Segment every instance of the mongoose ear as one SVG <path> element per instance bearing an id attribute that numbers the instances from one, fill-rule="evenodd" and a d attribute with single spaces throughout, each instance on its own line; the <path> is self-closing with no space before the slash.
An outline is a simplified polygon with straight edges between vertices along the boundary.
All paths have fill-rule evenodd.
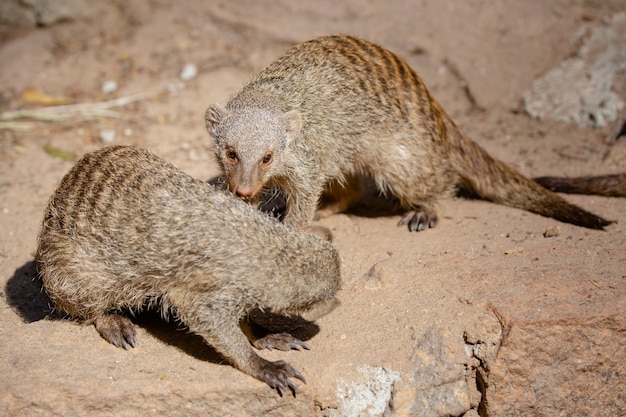
<path id="1" fill-rule="evenodd" d="M 211 135 L 214 135 L 216 126 L 221 123 L 227 114 L 227 110 L 222 106 L 218 104 L 215 104 L 208 107 L 205 114 L 205 119 L 206 127 L 208 131 Z"/>
<path id="2" fill-rule="evenodd" d="M 296 110 L 292 110 L 283 114 L 281 117 L 285 130 L 287 137 L 289 143 L 297 136 L 300 131 L 302 127 L 302 118 L 301 113 Z"/>

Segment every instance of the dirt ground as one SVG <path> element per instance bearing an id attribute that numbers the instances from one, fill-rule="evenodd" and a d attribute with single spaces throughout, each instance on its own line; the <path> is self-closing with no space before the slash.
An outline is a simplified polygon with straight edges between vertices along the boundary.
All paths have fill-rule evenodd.
<path id="1" fill-rule="evenodd" d="M 344 282 L 338 309 L 317 321 L 308 352 L 260 352 L 271 360 L 285 359 L 308 378 L 301 395 L 281 397 L 261 383 L 231 367 L 199 339 L 149 314 L 138 316 L 138 347 L 127 352 L 104 342 L 92 327 L 46 317 L 50 307 L 34 276 L 33 256 L 43 209 L 56 184 L 80 155 L 109 144 L 132 144 L 148 148 L 199 179 L 218 174 L 203 116 L 209 103 L 224 103 L 248 78 L 293 44 L 322 34 L 348 33 L 368 38 L 402 55 L 423 78 L 435 98 L 479 144 L 529 176 L 626 173 L 626 138 L 615 140 L 626 114 L 595 128 L 528 116 L 522 98 L 537 79 L 569 59 L 585 55 L 581 46 L 595 29 L 609 27 L 609 19 L 626 9 L 626 1 L 560 0 L 555 2 L 510 0 L 457 2 L 452 0 L 308 2 L 234 0 L 230 2 L 189 0 L 174 3 L 152 0 L 98 2 L 76 0 L 59 21 L 34 25 L 32 9 L 19 2 L 6 2 L 19 5 L 32 17 L 8 24 L 6 13 L 0 23 L 0 214 L 0 415 L 279 415 L 328 416 L 423 415 L 626 415 L 626 199 L 567 195 L 568 200 L 616 222 L 604 231 L 588 230 L 529 213 L 481 201 L 453 199 L 441 203 L 438 227 L 417 234 L 395 226 L 400 217 L 394 213 L 376 215 L 338 214 L 319 222 L 331 229 L 341 257 Z M 25 118 L 6 120 L 9 112 L 62 104 L 93 103 L 141 94 L 124 106 L 111 108 L 116 114 L 48 121 Z M 626 68 L 620 62 L 609 89 L 626 101 Z M 558 227 L 557 236 L 544 237 L 545 230 Z"/>

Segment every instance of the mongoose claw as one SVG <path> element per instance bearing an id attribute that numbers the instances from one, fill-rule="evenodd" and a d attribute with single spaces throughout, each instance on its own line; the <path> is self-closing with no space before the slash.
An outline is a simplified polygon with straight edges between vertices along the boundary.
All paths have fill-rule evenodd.
<path id="1" fill-rule="evenodd" d="M 288 378 L 295 378 L 306 384 L 306 381 L 303 375 L 286 362 L 282 361 L 277 361 L 275 362 L 267 362 L 264 367 L 261 373 L 260 379 L 267 383 L 271 388 L 276 389 L 280 396 L 288 388 L 294 397 L 301 391 L 297 385 Z"/>
<path id="2" fill-rule="evenodd" d="M 128 350 L 130 347 L 134 348 L 136 344 L 136 333 L 134 325 L 127 317 L 112 314 L 100 317 L 93 322 L 96 329 L 103 338 L 115 346 Z"/>
<path id="3" fill-rule="evenodd" d="M 283 351 L 296 350 L 302 350 L 300 349 L 310 350 L 310 347 L 304 342 L 287 333 L 274 333 L 258 339 L 252 343 L 258 349 L 264 349 L 271 350 L 275 349 Z"/>
<path id="4" fill-rule="evenodd" d="M 431 214 L 421 211 L 410 211 L 405 214 L 398 223 L 398 226 L 408 225 L 409 231 L 421 231 L 427 228 L 434 228 L 437 223 L 437 218 L 436 214 Z"/>

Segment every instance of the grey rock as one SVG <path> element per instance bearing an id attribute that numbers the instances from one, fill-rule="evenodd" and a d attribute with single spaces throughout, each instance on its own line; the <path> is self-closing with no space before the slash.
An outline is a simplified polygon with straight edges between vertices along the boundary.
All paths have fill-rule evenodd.
<path id="1" fill-rule="evenodd" d="M 20 0 L 30 6 L 34 12 L 37 24 L 45 26 L 50 25 L 63 20 L 75 20 L 91 16 L 96 12 L 95 3 L 89 0 Z"/>
<path id="2" fill-rule="evenodd" d="M 565 122 L 572 122 L 585 127 L 602 127 L 616 120 L 625 104 L 626 97 L 621 97 L 613 91 L 613 85 L 616 74 L 626 70 L 626 12 L 621 12 L 608 19 L 601 25 L 585 25 L 578 34 L 583 43 L 575 56 L 565 60 L 532 83 L 530 89 L 523 94 L 523 108 L 529 115 L 541 119 L 547 119 Z"/>
<path id="3" fill-rule="evenodd" d="M 330 417 L 355 417 L 366 416 L 373 417 L 390 415 L 389 404 L 393 394 L 394 386 L 401 378 L 398 372 L 380 367 L 375 367 L 364 365 L 359 368 L 359 371 L 364 378 L 363 382 L 343 382 L 338 385 L 337 394 L 340 404 L 338 410 L 333 410 L 327 415 Z"/>
<path id="4" fill-rule="evenodd" d="M 25 28 L 34 27 L 36 23 L 35 15 L 31 9 L 23 4 L 18 0 L 4 0 L 0 2 L 0 24 L 6 25 L 19 28 Z"/>

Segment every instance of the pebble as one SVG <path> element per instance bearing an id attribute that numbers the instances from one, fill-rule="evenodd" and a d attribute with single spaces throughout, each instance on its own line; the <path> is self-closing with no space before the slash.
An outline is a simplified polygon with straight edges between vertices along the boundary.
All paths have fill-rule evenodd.
<path id="1" fill-rule="evenodd" d="M 560 235 L 561 231 L 559 226 L 550 226 L 544 231 L 543 236 L 546 238 L 553 237 L 557 237 Z"/>
<path id="2" fill-rule="evenodd" d="M 382 260 L 371 267 L 369 271 L 365 275 L 364 288 L 368 290 L 377 290 L 383 287 L 383 285 L 394 285 L 396 282 L 395 272 L 392 264 L 387 260 Z"/>
<path id="3" fill-rule="evenodd" d="M 508 255 L 516 254 L 524 252 L 524 248 L 522 247 L 516 247 L 504 251 L 505 254 Z"/>
<path id="4" fill-rule="evenodd" d="M 196 65 L 192 63 L 187 63 L 183 68 L 180 73 L 178 78 L 182 81 L 188 81 L 196 77 L 198 70 Z"/>
<path id="5" fill-rule="evenodd" d="M 110 94 L 114 92 L 118 89 L 118 85 L 115 81 L 111 80 L 106 80 L 102 85 L 101 90 L 103 94 Z"/>
<path id="6" fill-rule="evenodd" d="M 106 144 L 110 144 L 114 142 L 115 140 L 116 134 L 115 130 L 109 129 L 101 129 L 99 132 L 99 138 L 102 142 Z"/>

